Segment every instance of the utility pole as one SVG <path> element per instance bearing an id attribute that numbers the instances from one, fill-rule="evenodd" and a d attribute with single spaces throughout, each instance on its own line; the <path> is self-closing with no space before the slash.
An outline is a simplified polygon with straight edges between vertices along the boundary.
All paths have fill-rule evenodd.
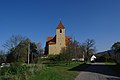
<path id="1" fill-rule="evenodd" d="M 30 43 L 28 43 L 28 63 L 29 65 L 29 61 L 30 49 Z"/>

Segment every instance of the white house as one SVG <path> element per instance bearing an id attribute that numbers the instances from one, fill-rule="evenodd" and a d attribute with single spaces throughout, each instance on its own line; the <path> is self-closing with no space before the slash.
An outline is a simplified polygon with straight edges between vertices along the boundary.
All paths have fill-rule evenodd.
<path id="1" fill-rule="evenodd" d="M 90 60 L 93 61 L 96 59 L 96 56 L 94 55 L 93 54 Z"/>

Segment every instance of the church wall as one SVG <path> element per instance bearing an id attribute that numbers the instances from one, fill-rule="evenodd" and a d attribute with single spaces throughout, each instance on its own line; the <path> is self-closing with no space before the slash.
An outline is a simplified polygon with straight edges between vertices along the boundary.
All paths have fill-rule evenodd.
<path id="1" fill-rule="evenodd" d="M 57 53 L 56 50 L 56 45 L 54 44 L 50 45 L 49 46 L 49 55 L 55 55 Z"/>

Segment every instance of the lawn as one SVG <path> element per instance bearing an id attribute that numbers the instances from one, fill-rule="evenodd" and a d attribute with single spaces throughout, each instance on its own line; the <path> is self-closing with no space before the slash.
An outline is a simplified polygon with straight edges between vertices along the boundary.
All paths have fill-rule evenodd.
<path id="1" fill-rule="evenodd" d="M 62 63 L 55 65 L 57 64 L 51 64 L 44 66 L 46 67 L 34 76 L 29 79 L 30 80 L 74 80 L 75 78 L 75 77 L 80 73 L 76 71 L 72 71 L 68 70 L 79 65 L 83 63 L 80 62 L 71 62 L 71 63 L 66 65 L 66 63 Z"/>

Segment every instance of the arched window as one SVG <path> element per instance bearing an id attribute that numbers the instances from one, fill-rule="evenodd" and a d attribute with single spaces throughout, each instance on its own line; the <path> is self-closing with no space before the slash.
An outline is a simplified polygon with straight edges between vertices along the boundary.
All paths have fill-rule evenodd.
<path id="1" fill-rule="evenodd" d="M 60 33 L 62 33 L 62 30 L 60 28 Z"/>

